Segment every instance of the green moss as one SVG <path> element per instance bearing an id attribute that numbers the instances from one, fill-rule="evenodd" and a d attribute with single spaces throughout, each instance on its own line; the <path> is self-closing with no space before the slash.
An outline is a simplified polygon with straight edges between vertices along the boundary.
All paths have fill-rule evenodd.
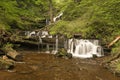
<path id="1" fill-rule="evenodd" d="M 1 57 L 0 59 L 0 69 L 12 69 L 14 66 L 14 62 L 10 60 L 3 60 Z"/>
<path id="2" fill-rule="evenodd" d="M 119 62 L 116 66 L 116 69 L 119 73 L 120 71 L 120 64 Z"/>

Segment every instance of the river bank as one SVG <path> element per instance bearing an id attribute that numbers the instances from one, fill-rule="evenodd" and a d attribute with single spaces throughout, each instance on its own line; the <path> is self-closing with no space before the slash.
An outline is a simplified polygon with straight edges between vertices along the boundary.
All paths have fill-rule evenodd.
<path id="1" fill-rule="evenodd" d="M 117 58 L 117 59 L 104 63 L 103 64 L 105 68 L 109 70 L 109 71 L 115 75 L 120 77 L 120 58 Z M 109 57 L 108 60 L 112 58 L 113 57 Z M 106 58 L 106 60 L 107 60 L 107 59 Z M 104 59 L 104 61 L 105 61 L 105 60 Z"/>
<path id="2" fill-rule="evenodd" d="M 38 53 L 37 51 L 17 51 L 22 54 L 23 54 L 23 62 L 16 62 L 15 64 L 15 68 L 12 70 L 4 71 L 0 71 L 0 76 L 0 80 L 33 80 L 69 80 L 103 80 L 120 80 L 120 77 L 118 77 L 113 74 L 106 69 L 101 65 L 100 64 L 102 60 L 102 58 L 92 59 L 85 59 L 75 58 L 69 59 L 55 58 L 53 54 Z"/>

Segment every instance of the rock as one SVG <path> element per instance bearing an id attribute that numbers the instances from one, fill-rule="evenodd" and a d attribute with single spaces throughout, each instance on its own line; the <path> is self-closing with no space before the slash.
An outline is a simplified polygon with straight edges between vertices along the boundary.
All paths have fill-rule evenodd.
<path id="1" fill-rule="evenodd" d="M 7 60 L 8 58 L 5 54 L 2 58 L 3 60 Z"/>
<path id="2" fill-rule="evenodd" d="M 92 54 L 93 58 L 97 58 L 97 55 L 93 54 L 93 56 Z"/>
<path id="3" fill-rule="evenodd" d="M 55 55 L 56 57 L 60 57 L 63 58 L 68 59 L 72 58 L 72 54 L 71 53 L 67 53 L 67 50 L 66 50 L 63 48 L 59 50 Z"/>
<path id="4" fill-rule="evenodd" d="M 58 51 L 55 55 L 55 57 L 62 57 L 64 55 L 61 55 Z"/>
<path id="5" fill-rule="evenodd" d="M 6 57 L 7 56 L 3 56 L 3 58 L 0 58 L 0 69 L 13 69 L 14 67 L 14 62 Z"/>
<path id="6" fill-rule="evenodd" d="M 67 52 L 64 48 L 60 49 L 59 49 L 57 53 L 54 55 L 57 57 L 61 57 L 66 56 Z"/>
<path id="7" fill-rule="evenodd" d="M 1 48 L 0 50 L 0 55 L 4 55 L 5 54 L 3 50 Z"/>
<path id="8" fill-rule="evenodd" d="M 67 53 L 66 57 L 67 56 L 70 60 L 72 58 L 72 54 L 71 53 Z"/>

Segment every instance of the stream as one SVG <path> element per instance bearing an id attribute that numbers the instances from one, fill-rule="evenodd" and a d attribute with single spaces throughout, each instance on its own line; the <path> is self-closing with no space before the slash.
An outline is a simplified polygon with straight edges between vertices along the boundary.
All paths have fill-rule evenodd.
<path id="1" fill-rule="evenodd" d="M 85 59 L 75 58 L 69 59 L 57 58 L 52 54 L 43 53 L 39 53 L 36 51 L 18 51 L 23 54 L 24 58 L 23 62 L 16 62 L 14 70 L 7 70 L 9 71 L 1 70 L 0 73 L 0 80 L 120 80 L 120 77 L 118 77 L 113 74 L 109 71 L 101 66 L 99 60 L 91 59 Z"/>

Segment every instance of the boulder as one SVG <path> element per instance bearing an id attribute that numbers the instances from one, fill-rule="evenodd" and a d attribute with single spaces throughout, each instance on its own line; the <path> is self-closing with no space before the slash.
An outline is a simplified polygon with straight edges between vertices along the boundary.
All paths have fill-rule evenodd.
<path id="1" fill-rule="evenodd" d="M 63 48 L 61 49 L 59 49 L 57 53 L 56 52 L 55 57 L 59 57 L 63 58 L 68 59 L 72 58 L 72 54 L 71 53 L 67 53 L 67 50 Z"/>
<path id="2" fill-rule="evenodd" d="M 13 69 L 14 67 L 14 61 L 13 61 L 9 59 L 5 56 L 4 56 L 0 58 L 0 69 Z"/>

